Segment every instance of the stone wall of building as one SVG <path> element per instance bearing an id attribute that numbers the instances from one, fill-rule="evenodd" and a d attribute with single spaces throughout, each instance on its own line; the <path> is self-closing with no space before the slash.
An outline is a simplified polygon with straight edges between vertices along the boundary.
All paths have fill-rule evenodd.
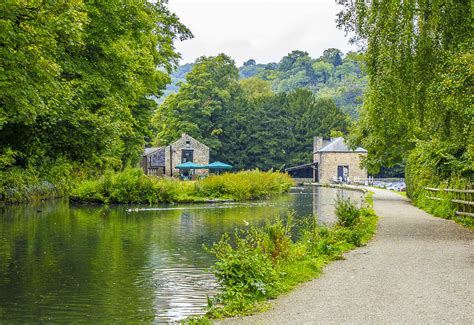
<path id="1" fill-rule="evenodd" d="M 314 161 L 319 163 L 318 168 L 318 183 L 330 183 L 337 175 L 338 170 L 338 166 L 349 166 L 349 178 L 351 181 L 356 177 L 363 178 L 367 178 L 367 170 L 360 167 L 362 157 L 366 156 L 366 153 L 344 152 L 320 152 L 314 154 Z"/>
<path id="2" fill-rule="evenodd" d="M 174 167 L 182 163 L 182 150 L 193 150 L 193 162 L 200 165 L 209 165 L 209 148 L 205 145 L 186 134 L 183 134 L 180 139 L 165 148 L 165 158 L 166 176 L 176 176 L 180 175 L 180 170 Z M 203 169 L 195 170 L 195 174 L 200 175 L 208 174 L 208 170 Z M 172 168 L 172 173 L 171 170 L 171 166 Z"/>

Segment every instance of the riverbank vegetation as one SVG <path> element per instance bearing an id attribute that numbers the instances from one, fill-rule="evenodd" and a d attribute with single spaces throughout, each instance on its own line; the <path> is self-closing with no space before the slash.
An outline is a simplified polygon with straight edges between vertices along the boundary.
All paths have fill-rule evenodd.
<path id="1" fill-rule="evenodd" d="M 256 170 L 210 176 L 201 180 L 185 182 L 170 178 L 160 178 L 145 175 L 142 170 L 138 169 L 127 169 L 120 173 L 109 172 L 94 180 L 87 180 L 79 184 L 72 192 L 71 199 L 77 201 L 99 203 L 145 203 L 150 204 L 184 202 L 201 202 L 211 200 L 229 200 L 238 201 L 258 199 L 287 192 L 295 182 L 286 174 L 278 172 L 265 172 Z"/>
<path id="2" fill-rule="evenodd" d="M 69 172 L 81 174 L 91 170 L 96 173 L 109 169 L 119 170 L 125 166 L 133 166 L 139 161 L 146 139 L 150 136 L 149 123 L 156 105 L 151 96 L 160 96 L 170 80 L 169 75 L 180 57 L 172 45 L 175 39 L 185 39 L 192 36 L 190 32 L 167 7 L 166 1 L 109 1 L 101 3 L 68 0 L 30 3 L 14 0 L 0 3 L 0 69 L 1 73 L 0 94 L 0 200 L 14 202 L 55 196 L 67 189 L 71 182 Z M 52 175 L 50 168 L 59 169 Z"/>
<path id="3" fill-rule="evenodd" d="M 364 56 L 368 80 L 368 86 L 359 122 L 351 132 L 352 143 L 356 146 L 362 146 L 368 150 L 366 164 L 371 172 L 376 173 L 382 165 L 390 167 L 400 163 L 406 163 L 405 170 L 408 196 L 418 205 L 445 217 L 452 217 L 452 206 L 439 201 L 427 202 L 424 187 L 467 188 L 474 182 L 474 117 L 472 89 L 473 71 L 473 37 L 471 19 L 471 4 L 467 2 L 448 2 L 437 0 L 427 2 L 411 0 L 395 4 L 389 1 L 373 2 L 342 0 L 338 2 L 345 7 L 339 16 L 339 25 L 353 36 L 353 41 L 367 44 Z"/>
<path id="4" fill-rule="evenodd" d="M 10 204 L 36 201 L 66 196 L 77 184 L 86 179 L 96 177 L 97 171 L 93 168 L 89 168 L 58 159 L 54 163 L 48 164 L 45 162 L 35 167 L 30 166 L 26 168 L 18 167 L 10 167 L 0 171 L 0 203 L 6 203 Z"/>
<path id="5" fill-rule="evenodd" d="M 247 314 L 257 311 L 261 308 L 264 301 L 290 290 L 300 283 L 310 280 L 318 276 L 325 265 L 331 261 L 343 258 L 343 253 L 356 247 L 364 245 L 372 236 L 376 229 L 377 217 L 369 206 L 359 208 L 349 201 L 339 200 L 336 205 L 337 223 L 334 227 L 318 226 L 316 217 L 308 219 L 296 220 L 290 215 L 285 218 L 278 218 L 261 227 L 252 226 L 243 230 L 237 230 L 232 237 L 225 233 L 220 241 L 207 249 L 211 254 L 215 255 L 218 260 L 212 269 L 221 286 L 221 292 L 209 302 L 210 308 L 206 317 L 215 318 Z"/>

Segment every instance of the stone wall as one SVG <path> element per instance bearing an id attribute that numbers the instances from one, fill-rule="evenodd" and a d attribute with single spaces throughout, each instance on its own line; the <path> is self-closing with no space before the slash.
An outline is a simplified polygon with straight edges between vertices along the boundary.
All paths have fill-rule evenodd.
<path id="1" fill-rule="evenodd" d="M 209 165 L 209 148 L 205 145 L 190 136 L 186 134 L 183 134 L 180 139 L 165 148 L 165 158 L 166 176 L 180 176 L 180 170 L 175 168 L 175 166 L 181 164 L 182 160 L 182 150 L 185 149 L 189 150 L 193 150 L 193 162 L 200 165 Z M 194 172 L 198 175 L 203 175 L 208 173 L 208 170 L 203 169 L 199 169 Z M 172 165 L 172 174 L 170 169 Z"/>
<path id="2" fill-rule="evenodd" d="M 354 177 L 367 178 L 367 170 L 360 167 L 361 158 L 367 155 L 366 153 L 344 152 L 320 152 L 314 154 L 314 161 L 319 163 L 318 168 L 318 183 L 330 183 L 334 177 L 337 177 L 337 172 L 338 166 L 344 165 L 349 166 L 349 179 L 352 181 Z"/>

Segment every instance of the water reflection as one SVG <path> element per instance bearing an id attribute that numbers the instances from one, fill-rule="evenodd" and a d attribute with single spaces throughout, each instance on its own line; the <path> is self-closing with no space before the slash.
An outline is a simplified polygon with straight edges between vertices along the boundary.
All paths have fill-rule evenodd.
<path id="1" fill-rule="evenodd" d="M 149 207 L 161 210 L 136 211 L 144 206 L 110 207 L 71 206 L 65 201 L 50 202 L 37 205 L 0 207 L 0 323 L 37 322 L 158 322 L 179 320 L 189 315 L 200 313 L 207 302 L 206 297 L 216 292 L 216 286 L 213 276 L 206 271 L 215 260 L 203 251 L 202 244 L 209 245 L 218 240 L 224 232 L 231 232 L 248 224 L 260 224 L 272 217 L 294 210 L 298 219 L 317 212 L 320 222 L 330 223 L 334 221 L 333 203 L 338 194 L 359 198 L 359 193 L 323 188 L 304 187 L 294 189 L 290 195 L 285 195 L 268 201 L 206 205 Z"/>

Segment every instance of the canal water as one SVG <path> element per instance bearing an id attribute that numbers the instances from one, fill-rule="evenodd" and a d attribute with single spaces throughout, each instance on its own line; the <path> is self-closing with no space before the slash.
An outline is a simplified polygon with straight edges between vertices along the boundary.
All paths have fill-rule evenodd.
<path id="1" fill-rule="evenodd" d="M 269 200 L 241 203 L 153 206 L 115 206 L 111 207 L 83 206 L 72 206 L 66 201 L 62 200 L 33 205 L 0 207 L 0 323 L 28 323 L 33 322 L 56 323 L 107 323 L 144 322 L 153 323 L 177 321 L 190 315 L 202 313 L 208 297 L 217 291 L 215 280 L 208 270 L 215 260 L 203 250 L 203 245 L 210 245 L 226 232 L 232 232 L 236 228 L 244 228 L 248 224 L 262 224 L 273 217 L 294 211 L 297 218 L 304 218 L 316 213 L 320 223 L 330 224 L 334 222 L 334 201 L 339 196 L 348 197 L 359 202 L 362 196 L 359 192 L 317 187 L 301 187 L 292 189 L 290 193 Z"/>

